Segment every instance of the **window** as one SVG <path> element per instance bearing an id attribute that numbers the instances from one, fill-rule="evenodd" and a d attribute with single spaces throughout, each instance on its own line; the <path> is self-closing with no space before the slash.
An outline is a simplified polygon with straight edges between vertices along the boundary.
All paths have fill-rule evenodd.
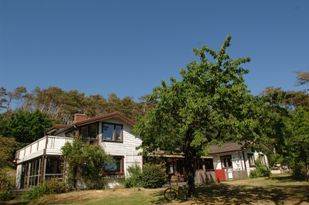
<path id="1" fill-rule="evenodd" d="M 226 156 L 221 156 L 220 158 L 221 160 L 222 168 L 232 168 L 232 164 L 231 155 L 224 155 Z"/>
<path id="2" fill-rule="evenodd" d="M 93 123 L 95 124 L 89 124 L 91 125 L 81 127 L 79 131 L 80 135 L 80 136 L 82 139 L 89 138 L 96 139 L 96 137 L 98 133 L 98 123 Z"/>
<path id="3" fill-rule="evenodd" d="M 205 167 L 207 171 L 210 170 L 214 170 L 213 159 L 205 159 Z"/>
<path id="4" fill-rule="evenodd" d="M 46 174 L 62 174 L 63 163 L 63 159 L 60 157 L 56 157 L 56 156 L 54 157 L 48 156 L 46 162 Z"/>
<path id="5" fill-rule="evenodd" d="M 103 141 L 109 141 L 118 142 L 122 142 L 123 138 L 123 125 L 117 124 L 107 123 L 103 123 L 102 129 L 103 135 Z"/>
<path id="6" fill-rule="evenodd" d="M 255 167 L 255 161 L 254 154 L 250 153 L 247 154 L 247 155 L 249 163 L 250 168 L 251 167 Z"/>
<path id="7" fill-rule="evenodd" d="M 91 138 L 96 138 L 98 133 L 98 124 L 96 123 L 94 124 L 92 124 L 88 126 L 88 137 Z"/>
<path id="8" fill-rule="evenodd" d="M 83 138 L 87 138 L 88 136 L 88 127 L 86 126 L 82 127 L 80 129 L 80 136 L 83 140 Z"/>
<path id="9" fill-rule="evenodd" d="M 37 159 L 34 159 L 29 162 L 30 166 L 29 184 L 29 186 L 34 186 L 38 184 L 39 172 L 39 164 L 40 159 L 39 158 L 35 158 Z"/>
<path id="10" fill-rule="evenodd" d="M 104 165 L 104 170 L 107 175 L 114 174 L 123 174 L 123 157 L 121 156 L 113 156 L 113 158 L 111 162 L 107 164 Z"/>

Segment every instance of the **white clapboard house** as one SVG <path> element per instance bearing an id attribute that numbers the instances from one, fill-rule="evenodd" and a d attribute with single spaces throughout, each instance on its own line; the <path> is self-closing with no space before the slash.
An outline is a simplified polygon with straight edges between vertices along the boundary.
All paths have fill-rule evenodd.
<path id="1" fill-rule="evenodd" d="M 37 185 L 51 178 L 63 178 L 64 170 L 64 161 L 63 161 L 61 149 L 66 142 L 72 142 L 74 137 L 78 137 L 87 143 L 98 143 L 105 151 L 107 153 L 113 157 L 113 161 L 105 167 L 105 174 L 109 176 L 120 177 L 127 177 L 127 167 L 134 165 L 142 166 L 142 156 L 138 154 L 140 150 L 136 149 L 141 145 L 141 140 L 133 135 L 131 131 L 134 122 L 119 112 L 112 112 L 114 113 L 105 114 L 91 118 L 87 118 L 87 116 L 78 114 L 74 116 L 74 120 L 73 124 L 66 126 L 56 126 L 52 129 L 48 131 L 46 136 L 28 145 L 17 151 L 16 156 L 17 169 L 16 178 L 16 184 L 18 189 L 22 189 Z"/>

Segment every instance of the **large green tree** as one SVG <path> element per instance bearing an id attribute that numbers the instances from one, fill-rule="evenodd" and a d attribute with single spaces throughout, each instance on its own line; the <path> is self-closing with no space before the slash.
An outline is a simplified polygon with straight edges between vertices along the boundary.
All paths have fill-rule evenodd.
<path id="1" fill-rule="evenodd" d="M 309 169 L 309 136 L 308 132 L 309 128 L 309 98 L 308 89 L 301 91 L 285 91 L 280 88 L 269 87 L 264 90 L 262 97 L 267 106 L 267 118 L 271 119 L 268 124 L 264 124 L 263 128 L 268 131 L 268 135 L 269 139 L 268 144 L 276 150 L 271 156 L 273 163 L 279 163 L 288 165 L 293 171 L 293 175 L 297 178 L 304 178 L 308 177 Z M 301 72 L 297 74 L 298 84 L 305 86 L 309 81 L 309 72 Z"/>
<path id="2" fill-rule="evenodd" d="M 44 136 L 46 129 L 52 127 L 52 120 L 47 114 L 43 113 L 38 110 L 31 112 L 25 111 L 20 109 L 15 111 L 11 113 L 5 113 L 0 115 L 0 135 L 7 137 L 14 137 L 17 142 L 27 144 L 32 142 Z"/>
<path id="3" fill-rule="evenodd" d="M 206 154 L 208 146 L 213 143 L 221 143 L 229 140 L 238 141 L 242 140 L 257 141 L 260 136 L 259 124 L 262 119 L 263 104 L 259 106 L 260 101 L 249 93 L 243 77 L 249 71 L 241 67 L 241 64 L 249 62 L 249 58 L 241 58 L 233 59 L 227 54 L 227 49 L 230 45 L 231 38 L 229 35 L 218 52 L 205 46 L 198 50 L 193 50 L 199 59 L 189 64 L 186 69 L 180 70 L 181 77 L 179 81 L 171 77 L 169 84 L 163 81 L 161 86 L 155 88 L 152 94 L 148 96 L 148 101 L 153 103 L 153 107 L 138 123 L 135 128 L 135 132 L 142 138 L 143 142 L 142 146 L 145 152 L 150 152 L 158 149 L 175 152 L 176 151 L 183 152 L 185 157 L 185 167 L 188 179 L 189 195 L 195 192 L 194 180 L 195 172 L 194 160 L 203 154 Z"/>
<path id="4" fill-rule="evenodd" d="M 309 120 L 309 110 L 300 107 L 290 112 L 289 116 L 284 118 L 284 144 L 281 144 L 281 146 L 284 146 L 285 152 L 283 152 L 285 158 L 289 165 L 291 169 L 292 167 L 294 177 L 302 179 L 306 178 L 309 179 Z"/>

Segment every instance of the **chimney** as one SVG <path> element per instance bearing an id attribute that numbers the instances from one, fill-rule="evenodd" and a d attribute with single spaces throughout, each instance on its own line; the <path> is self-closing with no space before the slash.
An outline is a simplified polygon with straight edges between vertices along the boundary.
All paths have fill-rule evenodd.
<path id="1" fill-rule="evenodd" d="M 86 114 L 74 114 L 74 118 L 73 123 L 76 123 L 82 121 L 89 119 L 88 118 Z"/>

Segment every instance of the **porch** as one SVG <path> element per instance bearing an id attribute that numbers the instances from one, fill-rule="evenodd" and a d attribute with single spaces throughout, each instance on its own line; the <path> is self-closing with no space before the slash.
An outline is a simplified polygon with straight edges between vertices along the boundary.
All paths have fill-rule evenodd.
<path id="1" fill-rule="evenodd" d="M 174 154 L 170 155 L 164 154 L 159 155 L 151 156 L 147 157 L 147 162 L 150 162 L 158 164 L 164 164 L 166 172 L 166 173 L 169 177 L 170 182 L 183 182 L 187 180 L 187 175 L 185 169 L 185 159 L 183 155 L 179 154 Z M 195 168 L 196 166 L 195 179 L 195 183 L 198 184 L 206 184 L 214 182 L 216 182 L 216 177 L 212 157 L 204 156 L 197 159 L 193 161 Z"/>
<path id="2" fill-rule="evenodd" d="M 74 138 L 55 136 L 45 136 L 21 149 L 17 151 L 16 156 L 17 169 L 16 178 L 16 185 L 17 189 L 22 189 L 37 185 L 51 178 L 63 178 L 64 162 L 62 156 L 61 149 L 66 142 L 72 142 Z"/>

